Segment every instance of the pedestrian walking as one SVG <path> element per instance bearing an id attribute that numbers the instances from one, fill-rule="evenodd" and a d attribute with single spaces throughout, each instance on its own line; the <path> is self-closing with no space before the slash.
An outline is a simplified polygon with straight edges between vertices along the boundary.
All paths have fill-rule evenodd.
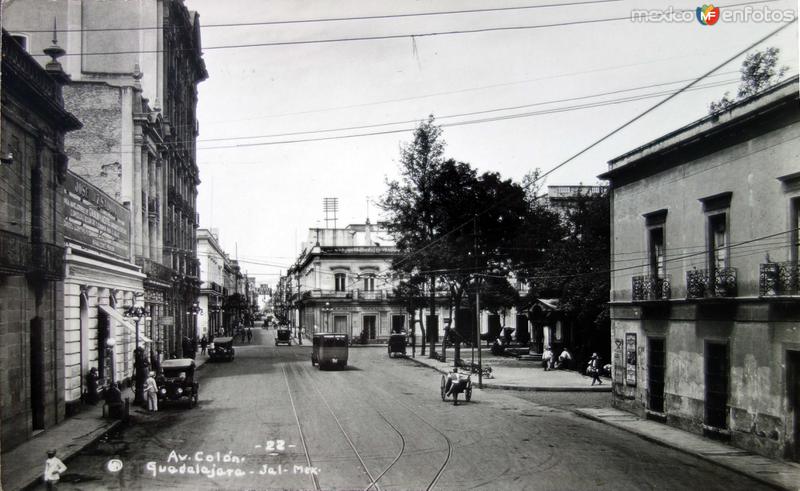
<path id="1" fill-rule="evenodd" d="M 253 335 L 252 330 L 252 328 L 248 328 L 247 331 L 247 340 L 248 344 L 250 344 L 252 340 Z"/>
<path id="2" fill-rule="evenodd" d="M 590 385 L 595 385 L 595 383 L 602 385 L 602 382 L 599 377 L 600 375 L 600 370 L 601 366 L 599 357 L 598 357 L 597 353 L 593 353 L 590 360 L 587 368 L 587 372 L 592 376 L 592 384 Z"/>
<path id="3" fill-rule="evenodd" d="M 151 371 L 146 381 L 145 387 L 145 391 L 147 396 L 148 410 L 150 412 L 158 412 L 158 389 L 157 384 L 155 378 L 155 372 Z"/>
<path id="4" fill-rule="evenodd" d="M 99 378 L 98 371 L 96 367 L 92 367 L 86 377 L 87 390 L 86 395 L 86 401 L 88 404 L 95 405 L 98 401 L 98 384 Z"/>
<path id="5" fill-rule="evenodd" d="M 201 354 L 205 355 L 206 353 L 207 355 L 207 349 L 209 342 L 209 341 L 206 335 L 203 335 L 200 341 L 201 350 Z"/>
<path id="6" fill-rule="evenodd" d="M 57 489 L 61 474 L 67 470 L 67 468 L 60 459 L 56 457 L 56 450 L 52 449 L 47 451 L 48 458 L 46 459 L 44 473 L 44 481 L 48 490 L 52 490 Z"/>
<path id="7" fill-rule="evenodd" d="M 542 364 L 545 371 L 547 371 L 552 368 L 553 359 L 554 355 L 551 349 L 548 345 L 542 355 Z"/>

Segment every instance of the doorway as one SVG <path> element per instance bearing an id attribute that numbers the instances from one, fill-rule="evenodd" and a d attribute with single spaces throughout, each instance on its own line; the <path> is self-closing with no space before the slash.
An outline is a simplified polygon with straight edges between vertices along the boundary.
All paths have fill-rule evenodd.
<path id="1" fill-rule="evenodd" d="M 721 429 L 727 429 L 727 416 L 728 410 L 727 406 L 729 381 L 729 361 L 727 344 L 715 342 L 706 342 L 705 349 L 705 424 L 711 427 Z"/>
<path id="2" fill-rule="evenodd" d="M 373 315 L 364 315 L 363 318 L 363 329 L 366 331 L 368 339 L 372 340 L 376 338 L 376 332 L 377 316 Z"/>
<path id="3" fill-rule="evenodd" d="M 788 413 L 793 421 L 791 428 L 792 434 L 792 445 L 787 447 L 787 458 L 796 462 L 800 462 L 800 351 L 787 351 L 787 367 L 786 382 Z"/>
<path id="4" fill-rule="evenodd" d="M 34 431 L 44 429 L 45 411 L 45 398 L 44 394 L 45 390 L 44 369 L 44 324 L 42 318 L 37 316 L 30 321 L 30 332 L 29 336 L 30 356 L 30 399 L 32 419 L 32 428 Z"/>
<path id="5" fill-rule="evenodd" d="M 654 412 L 660 413 L 664 412 L 665 360 L 665 340 L 662 338 L 648 338 L 648 365 L 649 409 Z"/>

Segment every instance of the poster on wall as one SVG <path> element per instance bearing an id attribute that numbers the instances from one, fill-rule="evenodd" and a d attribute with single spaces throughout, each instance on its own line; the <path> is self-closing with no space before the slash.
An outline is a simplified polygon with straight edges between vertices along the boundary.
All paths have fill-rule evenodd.
<path id="1" fill-rule="evenodd" d="M 636 368 L 637 364 L 637 335 L 634 333 L 626 333 L 625 344 L 625 361 L 626 385 L 635 387 L 637 374 Z"/>

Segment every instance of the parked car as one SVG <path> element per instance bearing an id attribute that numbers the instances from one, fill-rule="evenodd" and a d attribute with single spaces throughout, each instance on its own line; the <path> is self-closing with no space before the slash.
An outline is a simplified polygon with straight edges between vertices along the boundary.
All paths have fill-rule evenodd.
<path id="1" fill-rule="evenodd" d="M 209 358 L 213 361 L 222 360 L 233 361 L 235 354 L 235 350 L 233 346 L 233 337 L 218 337 L 213 340 L 208 349 Z"/>
<path id="2" fill-rule="evenodd" d="M 191 359 L 186 358 L 182 359 L 174 359 L 161 361 L 161 373 L 156 377 L 157 391 L 159 402 L 178 402 L 185 401 L 190 408 L 197 405 L 199 396 L 199 383 L 194 380 L 195 372 L 195 362 Z"/>
<path id="3" fill-rule="evenodd" d="M 312 352 L 311 357 L 312 365 L 316 365 L 321 369 L 328 368 L 333 366 L 342 368 L 347 365 L 349 353 L 349 337 L 347 334 L 333 333 L 315 333 L 312 339 Z"/>

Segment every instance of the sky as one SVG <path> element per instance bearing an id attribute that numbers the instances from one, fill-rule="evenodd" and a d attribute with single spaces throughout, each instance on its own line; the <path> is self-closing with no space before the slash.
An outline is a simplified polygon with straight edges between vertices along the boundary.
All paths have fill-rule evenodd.
<path id="1" fill-rule="evenodd" d="M 256 281 L 273 285 L 297 257 L 311 227 L 324 227 L 323 197 L 339 198 L 338 226 L 382 219 L 377 202 L 390 180 L 398 178 L 400 147 L 411 139 L 414 126 L 431 114 L 444 126 L 445 156 L 518 180 L 535 168 L 548 171 L 782 25 L 759 20 L 759 13 L 797 12 L 797 1 L 750 2 L 735 0 L 720 5 L 720 21 L 705 26 L 694 17 L 685 22 L 637 22 L 630 19 L 632 9 L 695 10 L 700 4 L 684 1 L 492 0 L 186 0 L 187 7 L 200 13 L 202 42 L 209 78 L 199 85 L 197 160 L 200 172 L 198 207 L 201 227 L 218 229 L 222 246 Z M 742 55 L 699 82 L 701 88 L 681 94 L 549 175 L 543 185 L 595 184 L 611 159 L 708 114 L 708 104 L 729 90 L 735 96 Z M 777 46 L 788 76 L 798 74 L 798 31 L 795 23 L 753 49 Z M 726 19 L 725 10 L 751 14 L 748 19 Z M 435 15 L 407 15 L 466 10 L 483 11 Z M 257 24 L 245 26 L 214 26 L 214 24 Z M 351 39 L 390 36 L 386 39 Z M 355 17 L 374 18 L 327 21 Z"/>

